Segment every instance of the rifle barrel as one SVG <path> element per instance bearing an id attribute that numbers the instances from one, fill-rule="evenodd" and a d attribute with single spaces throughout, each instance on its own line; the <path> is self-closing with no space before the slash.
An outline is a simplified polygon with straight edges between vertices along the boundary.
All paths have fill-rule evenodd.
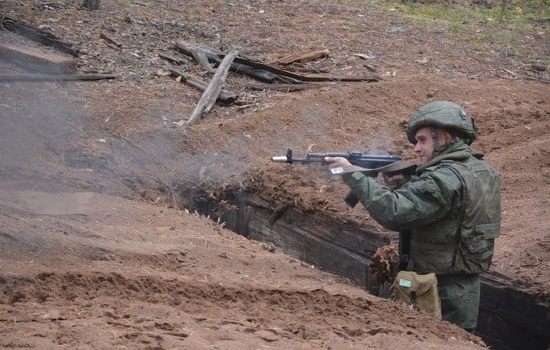
<path id="1" fill-rule="evenodd" d="M 288 163 L 290 162 L 287 156 L 274 156 L 271 158 L 273 162 L 277 162 Z"/>

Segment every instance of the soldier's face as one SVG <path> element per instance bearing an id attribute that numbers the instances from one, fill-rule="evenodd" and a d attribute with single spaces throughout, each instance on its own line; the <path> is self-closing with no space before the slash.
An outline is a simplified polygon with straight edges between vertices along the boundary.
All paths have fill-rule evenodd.
<path id="1" fill-rule="evenodd" d="M 425 127 L 417 130 L 415 135 L 416 143 L 414 148 L 414 152 L 418 155 L 420 160 L 420 164 L 424 164 L 433 158 L 434 150 L 434 141 L 431 133 L 433 129 L 429 127 Z"/>

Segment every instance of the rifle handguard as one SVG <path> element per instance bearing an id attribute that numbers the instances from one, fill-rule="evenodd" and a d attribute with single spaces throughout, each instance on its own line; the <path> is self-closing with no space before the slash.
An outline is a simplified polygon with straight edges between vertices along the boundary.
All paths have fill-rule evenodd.
<path id="1" fill-rule="evenodd" d="M 274 156 L 271 158 L 273 162 L 287 163 L 291 164 L 295 163 L 302 164 L 317 164 L 324 165 L 328 164 L 324 160 L 325 157 L 343 157 L 349 160 L 352 165 L 348 167 L 339 167 L 331 170 L 333 174 L 341 174 L 358 171 L 363 173 L 367 176 L 373 177 L 382 172 L 392 176 L 398 174 L 409 176 L 415 173 L 416 165 L 407 161 L 403 161 L 400 156 L 394 155 L 373 155 L 355 151 L 347 152 L 307 153 L 306 158 L 294 158 L 292 154 L 292 149 L 288 148 L 285 156 Z M 356 206 L 360 199 L 350 190 L 343 200 L 351 207 Z"/>

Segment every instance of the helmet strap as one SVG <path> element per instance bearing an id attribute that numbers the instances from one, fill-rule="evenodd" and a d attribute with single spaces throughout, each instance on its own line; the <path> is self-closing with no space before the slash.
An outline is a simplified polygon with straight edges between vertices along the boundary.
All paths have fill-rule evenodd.
<path id="1" fill-rule="evenodd" d="M 434 150 L 432 158 L 433 157 L 435 157 L 442 153 L 442 148 L 439 144 L 438 137 L 438 133 L 436 128 L 431 128 L 431 135 L 433 142 L 433 146 Z"/>
<path id="2" fill-rule="evenodd" d="M 437 128 L 431 128 L 431 135 L 433 142 L 434 148 L 433 157 L 435 157 L 441 154 L 448 148 L 459 140 L 459 138 L 460 137 L 451 135 L 451 139 L 447 141 L 442 145 L 439 144 L 439 133 Z"/>

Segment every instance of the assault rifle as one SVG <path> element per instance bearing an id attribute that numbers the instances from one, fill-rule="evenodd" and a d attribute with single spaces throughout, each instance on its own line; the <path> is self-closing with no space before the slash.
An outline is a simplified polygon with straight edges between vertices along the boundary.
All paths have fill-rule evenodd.
<path id="1" fill-rule="evenodd" d="M 414 174 L 416 166 L 408 163 L 402 166 L 396 166 L 394 170 L 390 165 L 402 160 L 401 156 L 393 155 L 383 155 L 367 154 L 359 151 L 339 152 L 333 152 L 317 153 L 311 152 L 307 153 L 305 158 L 293 158 L 292 148 L 288 148 L 285 156 L 276 156 L 272 157 L 272 161 L 276 162 L 294 164 L 294 163 L 307 165 L 311 164 L 326 165 L 325 157 L 342 157 L 347 159 L 351 164 L 362 168 L 361 172 L 367 176 L 376 177 L 379 172 L 383 172 L 390 176 L 401 174 L 408 176 Z M 353 207 L 359 202 L 359 198 L 351 191 L 346 196 L 344 200 L 349 206 Z"/>

